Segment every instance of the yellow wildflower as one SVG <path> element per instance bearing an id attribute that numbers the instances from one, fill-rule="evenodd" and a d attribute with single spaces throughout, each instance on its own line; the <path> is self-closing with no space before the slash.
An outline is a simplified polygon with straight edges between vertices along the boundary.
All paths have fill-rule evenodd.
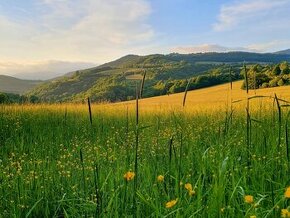
<path id="1" fill-rule="evenodd" d="M 186 183 L 185 185 L 185 189 L 189 190 L 187 191 L 192 191 L 192 185 L 190 183 Z"/>
<path id="2" fill-rule="evenodd" d="M 285 198 L 290 198 L 290 186 L 288 187 L 287 187 L 284 194 Z"/>
<path id="3" fill-rule="evenodd" d="M 254 199 L 252 195 L 248 195 L 244 196 L 244 199 L 245 203 L 252 204 L 254 201 Z"/>
<path id="4" fill-rule="evenodd" d="M 167 202 L 165 206 L 167 207 L 165 208 L 170 208 L 176 205 L 176 204 L 178 200 L 179 199 L 174 199 L 176 200 L 172 200 L 168 202 Z"/>
<path id="5" fill-rule="evenodd" d="M 281 217 L 283 217 L 287 218 L 288 217 L 289 218 L 290 216 L 290 211 L 289 213 L 288 209 L 282 209 L 281 212 Z"/>
<path id="6" fill-rule="evenodd" d="M 257 216 L 254 215 L 250 216 L 250 218 L 257 218 L 255 217 Z"/>
<path id="7" fill-rule="evenodd" d="M 158 183 L 159 182 L 163 182 L 164 180 L 164 176 L 163 175 L 159 175 L 157 178 Z"/>
<path id="8" fill-rule="evenodd" d="M 188 190 L 189 195 L 191 196 L 195 195 L 195 191 L 193 189 L 191 184 L 190 183 L 186 183 L 185 185 L 185 189 Z"/>
<path id="9" fill-rule="evenodd" d="M 134 176 L 135 178 L 135 173 L 130 171 L 128 171 L 128 172 L 124 174 L 124 179 L 128 181 L 133 180 Z"/>

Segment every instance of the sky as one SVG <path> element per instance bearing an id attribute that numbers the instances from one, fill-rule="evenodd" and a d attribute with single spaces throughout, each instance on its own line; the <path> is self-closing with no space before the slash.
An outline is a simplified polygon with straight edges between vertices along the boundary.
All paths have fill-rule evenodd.
<path id="1" fill-rule="evenodd" d="M 183 53 L 210 52 L 210 51 L 221 52 L 236 50 L 260 52 L 271 52 L 290 48 L 290 0 L 138 0 L 0 0 L 0 74 L 13 75 L 23 78 L 47 79 L 59 74 L 81 68 L 90 67 L 113 60 L 128 54 L 134 54 L 143 55 L 155 53 L 166 54 L 174 52 Z"/>

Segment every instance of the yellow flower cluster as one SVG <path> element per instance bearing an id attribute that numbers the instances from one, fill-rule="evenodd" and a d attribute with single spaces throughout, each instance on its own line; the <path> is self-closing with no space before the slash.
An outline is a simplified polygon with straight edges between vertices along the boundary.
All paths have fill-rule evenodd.
<path id="1" fill-rule="evenodd" d="M 284 194 L 285 198 L 290 198 L 290 186 L 288 187 L 287 187 Z"/>
<path id="2" fill-rule="evenodd" d="M 124 174 L 124 179 L 127 181 L 133 180 L 135 176 L 135 173 L 130 171 L 128 171 L 128 172 Z"/>
<path id="3" fill-rule="evenodd" d="M 164 176 L 163 175 L 159 175 L 157 178 L 158 183 L 159 182 L 163 182 L 164 180 Z"/>
<path id="4" fill-rule="evenodd" d="M 281 217 L 286 218 L 290 218 L 290 211 L 287 209 L 282 209 L 281 212 Z"/>
<path id="5" fill-rule="evenodd" d="M 244 198 L 245 203 L 251 204 L 254 203 L 254 199 L 252 195 L 245 195 Z"/>

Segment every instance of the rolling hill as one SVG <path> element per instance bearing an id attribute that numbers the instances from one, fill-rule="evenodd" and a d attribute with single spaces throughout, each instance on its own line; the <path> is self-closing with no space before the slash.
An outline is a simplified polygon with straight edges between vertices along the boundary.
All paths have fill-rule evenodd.
<path id="1" fill-rule="evenodd" d="M 42 81 L 30 80 L 23 80 L 15 78 L 10 76 L 0 75 L 0 92 L 22 94 L 33 88 L 38 85 L 42 83 Z"/>
<path id="2" fill-rule="evenodd" d="M 282 55 L 280 54 L 285 55 L 290 55 L 290 49 L 285 49 L 287 50 L 283 50 L 275 52 L 274 54 L 277 54 Z"/>
<path id="3" fill-rule="evenodd" d="M 104 64 L 100 66 L 84 70 L 80 70 L 73 73 L 68 77 L 64 77 L 44 83 L 36 87 L 27 94 L 30 95 L 35 95 L 43 101 L 54 102 L 70 101 L 79 102 L 83 101 L 87 97 L 91 97 L 92 101 L 97 102 L 108 101 L 113 102 L 134 99 L 135 93 L 136 79 L 141 77 L 146 71 L 146 83 L 144 89 L 144 97 L 150 97 L 183 91 L 188 79 L 194 79 L 199 82 L 195 88 L 200 88 L 225 82 L 229 69 L 229 64 L 231 64 L 233 72 L 233 80 L 241 79 L 240 69 L 244 61 L 248 64 L 255 63 L 265 64 L 266 63 L 276 63 L 282 61 L 290 61 L 290 55 L 266 53 L 266 54 L 243 52 L 230 52 L 226 53 L 210 53 L 188 54 L 176 54 L 162 55 L 158 54 L 145 56 L 129 55 L 123 57 L 117 60 Z M 204 80 L 213 79 L 209 82 Z M 200 75 L 206 75 L 206 78 Z"/>

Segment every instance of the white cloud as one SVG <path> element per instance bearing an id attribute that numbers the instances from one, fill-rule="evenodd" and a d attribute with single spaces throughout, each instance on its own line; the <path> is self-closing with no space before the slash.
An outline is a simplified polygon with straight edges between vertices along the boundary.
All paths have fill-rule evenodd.
<path id="1" fill-rule="evenodd" d="M 147 19 L 151 12 L 151 5 L 145 0 L 60 0 L 34 0 L 34 8 L 38 11 L 37 15 L 29 20 L 12 20 L 7 17 L 0 17 L 0 58 L 3 60 L 23 60 L 28 59 L 39 60 L 52 59 L 80 61 L 104 62 L 123 55 L 124 51 L 129 51 L 139 46 L 143 46 L 153 38 L 154 34 L 153 28 L 147 23 Z"/>
<path id="2" fill-rule="evenodd" d="M 193 46 L 189 46 L 177 47 L 172 49 L 172 52 L 176 52 L 182 54 L 198 53 L 215 52 L 221 52 L 238 51 L 243 51 L 254 52 L 258 52 L 258 50 L 250 48 L 246 48 L 240 47 L 232 48 L 214 44 L 202 44 L 200 45 Z"/>
<path id="3" fill-rule="evenodd" d="M 257 19 L 262 19 L 263 22 L 277 18 L 279 10 L 289 10 L 290 1 L 288 0 L 245 0 L 241 1 L 237 1 L 233 3 L 226 5 L 222 6 L 218 17 L 218 21 L 213 25 L 214 30 L 218 31 L 222 31 L 227 30 L 234 28 L 239 28 L 239 24 L 243 23 L 248 22 L 249 25 L 253 24 L 257 24 Z"/>

